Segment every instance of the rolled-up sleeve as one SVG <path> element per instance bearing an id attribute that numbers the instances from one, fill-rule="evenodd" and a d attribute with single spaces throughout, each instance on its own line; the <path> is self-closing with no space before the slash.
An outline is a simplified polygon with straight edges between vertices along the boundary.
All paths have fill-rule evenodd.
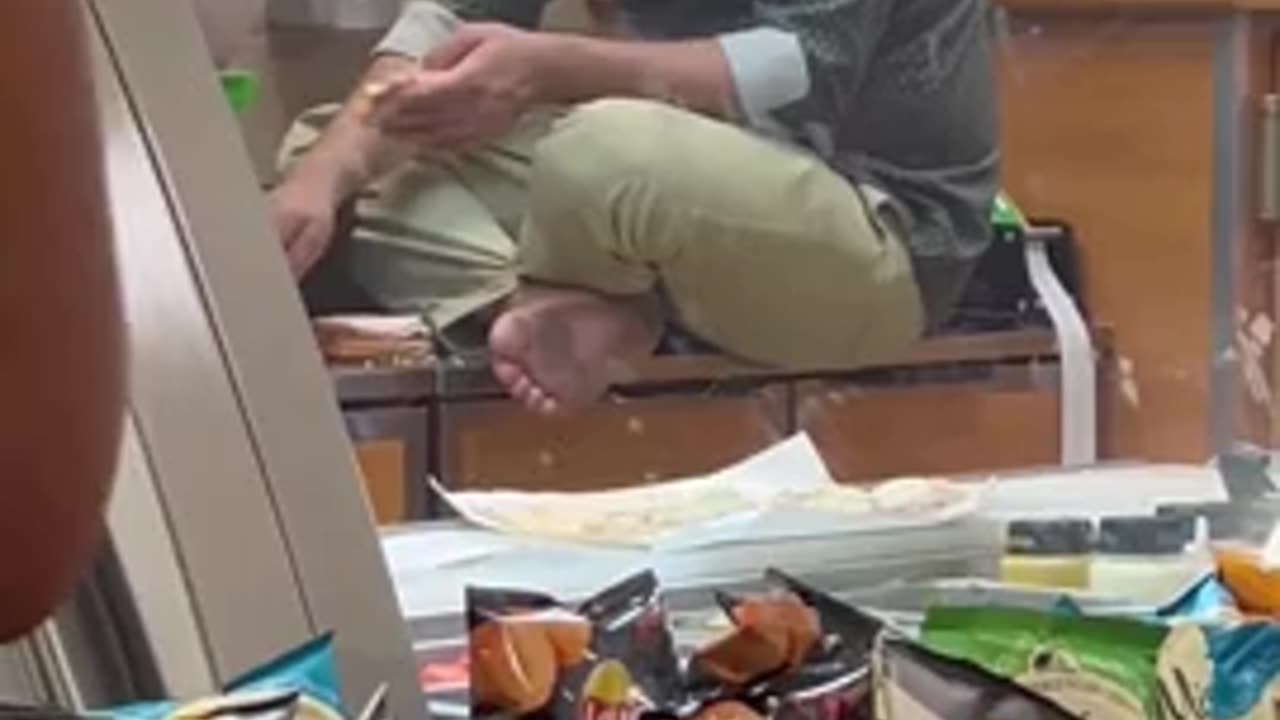
<path id="1" fill-rule="evenodd" d="M 801 42 L 795 34 L 771 27 L 759 27 L 720 36 L 719 41 L 733 79 L 740 108 L 744 116 L 753 124 L 760 125 L 769 123 L 773 111 L 802 99 L 810 93 L 810 81 L 808 65 Z"/>
<path id="2" fill-rule="evenodd" d="M 386 54 L 401 55 L 419 60 L 455 32 L 461 21 L 453 12 L 434 2 L 426 1 L 414 1 L 406 4 L 397 20 L 374 49 L 373 54 L 377 55 Z"/>
<path id="3" fill-rule="evenodd" d="M 768 128 L 779 124 L 796 130 L 812 125 L 829 126 L 845 115 L 871 60 L 870 55 L 885 26 L 889 4 L 883 0 L 754 0 L 755 27 L 719 36 L 719 43 L 727 60 L 742 113 L 751 124 Z"/>

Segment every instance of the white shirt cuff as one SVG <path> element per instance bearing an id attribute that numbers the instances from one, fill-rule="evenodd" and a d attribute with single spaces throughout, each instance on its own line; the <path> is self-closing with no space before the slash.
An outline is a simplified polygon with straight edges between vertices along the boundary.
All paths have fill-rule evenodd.
<path id="1" fill-rule="evenodd" d="M 388 54 L 403 55 L 419 61 L 431 50 L 439 46 L 455 32 L 461 23 L 456 15 L 435 2 L 427 1 L 415 1 L 407 4 L 397 20 L 373 51 L 373 55 Z"/>
<path id="2" fill-rule="evenodd" d="M 808 96 L 811 88 L 807 62 L 800 42 L 795 35 L 773 27 L 759 27 L 722 35 L 717 39 L 728 62 L 742 112 L 753 125 L 769 127 L 774 124 L 770 116 L 771 112 Z"/>

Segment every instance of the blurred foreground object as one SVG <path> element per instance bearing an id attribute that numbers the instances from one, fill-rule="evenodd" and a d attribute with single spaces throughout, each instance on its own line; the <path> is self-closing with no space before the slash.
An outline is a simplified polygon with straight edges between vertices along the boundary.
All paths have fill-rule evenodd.
<path id="1" fill-rule="evenodd" d="M 0 212 L 7 220 L 0 247 L 0 321 L 6 329 L 4 374 L 0 374 L 0 395 L 4 400 L 0 429 L 0 642 L 21 635 L 43 620 L 70 591 L 97 548 L 115 462 L 123 407 L 121 325 L 100 161 L 99 134 L 79 4 L 62 0 L 42 0 L 6 5 L 6 17 L 0 21 L 0 84 L 11 97 L 24 98 L 0 113 Z M 55 52 L 50 49 L 48 38 L 60 38 Z"/>

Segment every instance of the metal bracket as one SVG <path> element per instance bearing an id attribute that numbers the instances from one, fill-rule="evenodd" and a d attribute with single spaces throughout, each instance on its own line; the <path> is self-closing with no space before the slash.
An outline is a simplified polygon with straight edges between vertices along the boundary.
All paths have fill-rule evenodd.
<path id="1" fill-rule="evenodd" d="M 1097 387 L 1095 353 L 1089 329 L 1075 302 L 1062 284 L 1049 262 L 1048 243 L 1060 232 L 1053 228 L 1028 227 L 1024 236 L 1026 266 L 1032 284 L 1050 317 L 1056 336 L 1061 365 L 1060 380 L 1060 431 L 1061 461 L 1064 466 L 1090 465 L 1097 461 Z"/>

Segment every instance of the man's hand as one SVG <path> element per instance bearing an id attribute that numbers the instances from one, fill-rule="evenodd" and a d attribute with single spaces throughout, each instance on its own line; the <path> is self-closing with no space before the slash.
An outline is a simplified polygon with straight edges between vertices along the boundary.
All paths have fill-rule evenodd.
<path id="1" fill-rule="evenodd" d="M 324 255 L 328 248 L 335 229 L 337 206 L 336 197 L 320 183 L 299 176 L 289 180 L 275 189 L 270 196 L 270 207 L 273 221 L 282 243 L 295 279 L 301 280 Z"/>
<path id="2" fill-rule="evenodd" d="M 521 116 L 541 99 L 545 60 L 556 44 L 555 36 L 494 24 L 463 25 L 448 42 L 424 58 L 422 71 L 396 80 L 381 88 L 373 99 L 372 122 L 386 133 L 413 141 L 416 146 L 450 154 L 461 153 L 497 139 L 510 131 Z"/>

